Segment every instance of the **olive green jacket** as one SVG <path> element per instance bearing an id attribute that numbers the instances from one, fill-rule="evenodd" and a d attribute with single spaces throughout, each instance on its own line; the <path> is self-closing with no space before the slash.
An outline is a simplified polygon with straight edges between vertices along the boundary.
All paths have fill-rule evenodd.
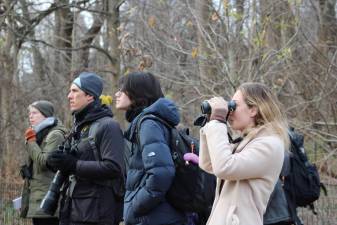
<path id="1" fill-rule="evenodd" d="M 29 202 L 29 207 L 27 215 L 28 218 L 42 218 L 51 217 L 43 212 L 40 208 L 40 204 L 43 198 L 48 190 L 50 184 L 54 176 L 54 172 L 53 172 L 46 167 L 46 160 L 49 153 L 58 149 L 58 146 L 62 144 L 65 138 L 65 134 L 67 131 L 60 121 L 58 121 L 58 124 L 50 130 L 43 140 L 40 146 L 34 141 L 26 143 L 26 149 L 29 156 L 29 159 L 32 163 L 32 179 L 29 180 L 29 187 L 30 191 Z"/>

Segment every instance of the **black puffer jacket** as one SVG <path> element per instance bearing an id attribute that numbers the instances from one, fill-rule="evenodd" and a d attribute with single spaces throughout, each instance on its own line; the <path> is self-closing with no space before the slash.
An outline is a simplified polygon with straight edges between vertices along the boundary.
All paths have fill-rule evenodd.
<path id="1" fill-rule="evenodd" d="M 112 113 L 110 109 L 101 105 L 97 102 L 93 102 L 80 112 L 75 115 L 75 121 L 72 135 L 73 137 L 71 141 L 72 148 L 77 150 L 76 155 L 79 160 L 77 162 L 75 176 L 76 181 L 71 194 L 73 183 L 69 182 L 68 189 L 64 194 L 60 214 L 61 225 L 72 225 L 89 224 L 112 225 L 117 224 L 121 218 L 122 210 L 122 201 L 116 199 L 115 190 L 119 188 L 125 173 L 125 168 L 123 159 L 124 145 L 123 136 L 119 126 L 112 118 Z M 88 139 L 90 126 L 93 122 L 100 119 L 95 138 L 95 143 L 101 158 L 100 161 L 95 160 L 95 156 Z"/>

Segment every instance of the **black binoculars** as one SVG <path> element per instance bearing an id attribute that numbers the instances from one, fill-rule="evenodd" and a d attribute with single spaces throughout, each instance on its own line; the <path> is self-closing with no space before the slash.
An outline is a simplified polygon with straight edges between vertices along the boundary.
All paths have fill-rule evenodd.
<path id="1" fill-rule="evenodd" d="M 201 110 L 202 114 L 207 114 L 207 115 L 211 114 L 212 111 L 211 106 L 208 101 L 207 102 L 206 100 L 201 103 Z M 233 100 L 229 100 L 227 104 L 228 104 L 228 112 L 232 112 L 235 111 L 236 107 L 236 102 Z"/>

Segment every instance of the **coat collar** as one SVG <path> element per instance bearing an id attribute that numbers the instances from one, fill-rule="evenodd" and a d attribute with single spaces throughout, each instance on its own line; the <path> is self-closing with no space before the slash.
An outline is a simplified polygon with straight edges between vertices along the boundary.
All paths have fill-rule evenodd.
<path id="1" fill-rule="evenodd" d="M 258 137 L 270 135 L 275 133 L 272 129 L 269 123 L 265 125 L 253 128 L 248 132 L 244 135 L 243 139 L 240 143 L 239 142 L 235 148 L 235 153 L 241 152 L 249 142 Z"/>

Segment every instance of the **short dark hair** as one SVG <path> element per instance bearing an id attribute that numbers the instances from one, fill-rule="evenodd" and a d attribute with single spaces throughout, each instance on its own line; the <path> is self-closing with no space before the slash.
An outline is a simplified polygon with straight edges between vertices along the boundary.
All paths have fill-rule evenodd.
<path id="1" fill-rule="evenodd" d="M 132 103 L 130 107 L 133 108 L 142 107 L 146 107 L 152 104 L 160 98 L 164 97 L 159 80 L 151 73 L 147 72 L 132 72 L 120 78 L 119 83 L 120 91 L 124 92 L 130 99 Z"/>

